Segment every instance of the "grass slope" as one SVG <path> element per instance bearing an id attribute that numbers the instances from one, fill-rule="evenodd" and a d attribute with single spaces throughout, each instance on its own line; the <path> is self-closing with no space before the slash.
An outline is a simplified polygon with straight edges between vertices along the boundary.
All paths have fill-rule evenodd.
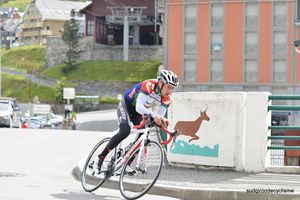
<path id="1" fill-rule="evenodd" d="M 40 45 L 32 45 L 28 46 L 24 46 L 16 48 L 12 48 L 8 50 L 2 49 L 2 66 L 6 68 L 11 68 L 19 70 L 24 72 L 28 72 L 32 70 L 37 71 L 42 71 L 42 70 L 45 65 L 46 60 L 45 59 L 46 54 L 45 51 L 45 47 L 44 47 Z"/>
<path id="2" fill-rule="evenodd" d="M 11 97 L 15 97 L 20 102 L 30 102 L 34 96 L 38 96 L 39 97 L 39 101 L 45 103 L 54 103 L 55 100 L 54 95 L 55 93 L 53 88 L 50 88 L 45 86 L 41 86 L 35 83 L 31 83 L 31 99 L 30 96 L 30 82 L 24 78 L 20 76 L 5 74 L 7 73 L 2 73 L 2 96 Z"/>
<path id="3" fill-rule="evenodd" d="M 136 62 L 108 61 L 85 61 L 87 62 L 78 63 L 75 68 L 68 73 L 64 74 L 62 70 L 65 65 L 60 65 L 56 67 L 51 68 L 43 73 L 50 77 L 58 79 L 64 75 L 68 80 L 82 80 L 105 81 L 130 82 L 138 82 L 147 79 L 155 78 L 157 76 L 157 72 L 159 64 L 159 61 Z"/>

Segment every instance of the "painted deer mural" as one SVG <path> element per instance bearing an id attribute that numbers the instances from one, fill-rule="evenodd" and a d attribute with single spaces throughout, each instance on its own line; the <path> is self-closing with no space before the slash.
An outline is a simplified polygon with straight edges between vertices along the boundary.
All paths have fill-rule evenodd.
<path id="1" fill-rule="evenodd" d="M 199 129 L 200 128 L 202 123 L 204 120 L 209 121 L 210 119 L 207 115 L 207 110 L 206 108 L 203 112 L 201 109 L 200 114 L 200 116 L 194 121 L 178 121 L 173 129 L 177 131 L 178 135 L 182 135 L 189 136 L 192 138 L 189 141 L 189 143 L 194 140 L 198 140 L 199 138 L 196 134 Z"/>

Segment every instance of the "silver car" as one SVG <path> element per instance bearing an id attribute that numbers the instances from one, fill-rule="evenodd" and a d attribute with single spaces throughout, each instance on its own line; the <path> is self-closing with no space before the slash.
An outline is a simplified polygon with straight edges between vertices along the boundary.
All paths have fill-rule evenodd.
<path id="1" fill-rule="evenodd" d="M 0 126 L 10 127 L 8 128 L 16 127 L 20 128 L 22 123 L 21 124 L 22 117 L 22 113 L 15 101 L 7 99 L 0 99 Z"/>

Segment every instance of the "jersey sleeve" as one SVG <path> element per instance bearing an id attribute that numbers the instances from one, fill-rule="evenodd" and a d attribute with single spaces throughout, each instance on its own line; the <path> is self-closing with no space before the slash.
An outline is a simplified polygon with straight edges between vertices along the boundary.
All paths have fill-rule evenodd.
<path id="1" fill-rule="evenodd" d="M 155 83 L 150 80 L 142 82 L 141 87 L 141 88 L 140 92 L 145 94 L 148 95 L 152 93 L 154 91 Z"/>
<path id="2" fill-rule="evenodd" d="M 146 107 L 144 106 L 147 99 L 147 95 L 143 93 L 139 93 L 137 97 L 136 106 L 136 110 L 139 114 L 143 115 L 147 115 L 151 114 L 152 117 L 155 118 L 157 114 L 151 111 Z"/>

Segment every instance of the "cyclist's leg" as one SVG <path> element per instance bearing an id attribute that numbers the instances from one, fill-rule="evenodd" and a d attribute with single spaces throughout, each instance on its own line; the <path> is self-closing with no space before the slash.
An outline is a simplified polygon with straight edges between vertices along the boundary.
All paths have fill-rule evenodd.
<path id="1" fill-rule="evenodd" d="M 106 147 L 103 151 L 99 156 L 98 168 L 100 169 L 103 161 L 108 153 L 113 149 L 122 141 L 126 138 L 127 138 L 129 134 L 131 129 L 130 124 L 130 119 L 126 109 L 125 108 L 125 104 L 123 101 L 119 103 L 117 110 L 118 121 L 119 127 L 119 132 L 113 136 L 109 142 Z"/>

